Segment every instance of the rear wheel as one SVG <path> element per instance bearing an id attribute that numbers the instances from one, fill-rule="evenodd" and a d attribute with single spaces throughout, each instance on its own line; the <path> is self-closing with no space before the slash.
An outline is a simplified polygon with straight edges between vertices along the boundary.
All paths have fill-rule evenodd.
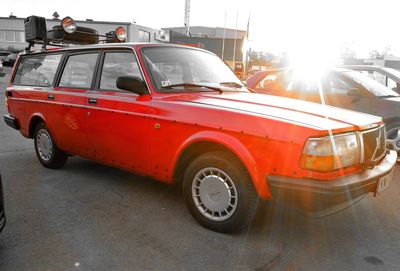
<path id="1" fill-rule="evenodd" d="M 220 232 L 236 232 L 241 230 L 249 225 L 253 219 L 256 210 L 258 197 L 250 177 L 247 171 L 239 160 L 231 154 L 226 152 L 212 152 L 201 155 L 192 162 L 187 169 L 184 175 L 183 191 L 187 206 L 193 217 L 202 225 L 213 230 Z"/>
<path id="2" fill-rule="evenodd" d="M 37 124 L 34 134 L 34 144 L 36 153 L 39 160 L 44 167 L 55 169 L 64 166 L 67 160 L 68 156 L 56 146 L 52 137 L 48 129 L 44 123 Z"/>

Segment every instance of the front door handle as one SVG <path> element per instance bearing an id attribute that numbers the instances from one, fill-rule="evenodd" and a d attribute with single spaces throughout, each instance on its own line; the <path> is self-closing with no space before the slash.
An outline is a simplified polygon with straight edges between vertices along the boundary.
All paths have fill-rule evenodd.
<path id="1" fill-rule="evenodd" d="M 95 98 L 89 98 L 88 102 L 90 103 L 88 104 L 97 104 L 97 99 Z"/>
<path id="2" fill-rule="evenodd" d="M 54 100 L 54 98 L 55 98 L 53 94 L 48 94 L 48 100 Z"/>

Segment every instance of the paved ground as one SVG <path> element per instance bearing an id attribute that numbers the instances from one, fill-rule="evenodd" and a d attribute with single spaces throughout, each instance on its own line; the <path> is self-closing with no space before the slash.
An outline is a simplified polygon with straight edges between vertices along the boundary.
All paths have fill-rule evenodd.
<path id="1" fill-rule="evenodd" d="M 0 120 L 0 170 L 3 177 L 8 223 L 5 230 L 0 236 L 0 271 L 17 270 L 400 270 L 400 170 L 396 171 L 395 180 L 389 190 L 376 199 L 370 195 L 354 207 L 333 216 L 321 219 L 310 219 L 280 204 L 262 204 L 253 224 L 247 231 L 237 235 L 224 235 L 204 229 L 193 220 L 186 209 L 178 189 L 141 177 L 76 157 L 69 160 L 65 168 L 58 170 L 44 169 L 36 159 L 31 140 L 25 139 L 16 132 L 9 128 Z M 0 97 L 4 96 L 5 78 L 0 78 Z M 4 103 L 0 103 L 0 115 L 5 113 Z"/>

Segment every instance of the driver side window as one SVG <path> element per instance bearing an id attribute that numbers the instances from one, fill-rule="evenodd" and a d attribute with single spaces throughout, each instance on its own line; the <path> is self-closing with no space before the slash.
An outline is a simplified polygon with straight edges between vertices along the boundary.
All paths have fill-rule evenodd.
<path id="1" fill-rule="evenodd" d="M 122 91 L 116 87 L 116 82 L 119 76 L 134 76 L 142 78 L 140 70 L 134 54 L 130 51 L 124 52 L 106 52 L 105 55 L 102 69 L 100 85 L 100 90 L 107 90 Z"/>

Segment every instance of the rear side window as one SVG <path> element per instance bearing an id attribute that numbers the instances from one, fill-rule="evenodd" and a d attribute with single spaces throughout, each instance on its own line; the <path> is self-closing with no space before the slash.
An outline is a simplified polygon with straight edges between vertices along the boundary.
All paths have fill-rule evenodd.
<path id="1" fill-rule="evenodd" d="M 100 85 L 100 89 L 107 90 L 119 90 L 116 85 L 117 77 L 124 76 L 134 76 L 142 78 L 135 56 L 132 52 L 107 52 L 104 58 L 104 62 L 102 70 Z"/>
<path id="2" fill-rule="evenodd" d="M 53 82 L 56 72 L 62 56 L 61 54 L 39 54 L 41 55 L 36 55 L 22 58 L 19 64 L 16 72 L 14 77 L 13 84 L 18 85 L 41 86 L 52 86 Z"/>
<path id="3" fill-rule="evenodd" d="M 90 88 L 92 83 L 93 76 L 97 60 L 98 53 L 86 53 L 88 54 L 75 55 L 69 56 L 67 62 L 63 71 L 59 85 L 60 87 L 83 88 Z"/>

